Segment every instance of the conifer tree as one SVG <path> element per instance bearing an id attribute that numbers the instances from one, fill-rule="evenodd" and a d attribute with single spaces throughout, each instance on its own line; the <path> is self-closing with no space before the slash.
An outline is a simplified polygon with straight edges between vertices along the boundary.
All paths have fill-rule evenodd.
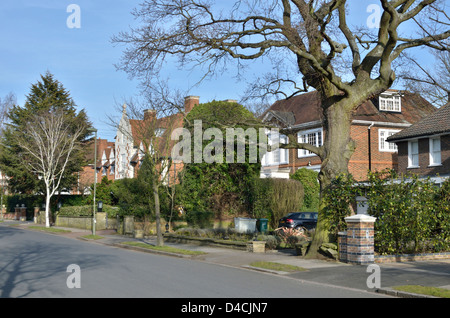
<path id="1" fill-rule="evenodd" d="M 78 138 L 78 141 L 85 141 L 89 134 L 87 128 L 91 126 L 86 113 L 83 109 L 77 112 L 76 105 L 68 91 L 49 71 L 45 75 L 40 75 L 40 80 L 31 85 L 30 93 L 26 96 L 26 100 L 23 107 L 15 105 L 7 112 L 8 122 L 5 126 L 4 132 L 0 144 L 0 170 L 10 177 L 9 182 L 9 188 L 11 192 L 31 194 L 44 192 L 44 186 L 42 180 L 36 175 L 26 169 L 20 157 L 21 149 L 17 138 L 21 132 L 26 131 L 27 125 L 31 125 L 30 120 L 35 114 L 46 112 L 50 113 L 62 111 L 65 116 L 65 121 L 71 132 L 77 131 L 78 127 L 84 126 L 85 128 Z M 85 155 L 84 151 L 76 151 L 71 154 L 70 163 L 67 168 L 61 181 L 60 189 L 71 189 L 76 183 L 77 179 L 76 172 L 80 171 L 85 163 Z"/>

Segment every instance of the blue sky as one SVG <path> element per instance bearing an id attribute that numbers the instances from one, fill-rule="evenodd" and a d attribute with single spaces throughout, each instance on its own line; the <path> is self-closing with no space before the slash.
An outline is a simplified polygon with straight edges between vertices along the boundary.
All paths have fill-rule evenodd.
<path id="1" fill-rule="evenodd" d="M 130 80 L 124 72 L 116 70 L 114 64 L 119 62 L 124 47 L 112 45 L 111 37 L 122 31 L 127 31 L 130 25 L 135 25 L 134 17 L 129 13 L 140 4 L 140 0 L 1 0 L 0 9 L 0 96 L 3 97 L 10 92 L 15 93 L 19 105 L 23 105 L 31 85 L 37 82 L 46 71 L 50 71 L 69 91 L 78 106 L 86 110 L 90 119 L 98 130 L 99 137 L 113 140 L 115 132 L 108 122 L 106 114 L 117 115 L 116 104 L 121 104 L 124 99 L 134 96 L 139 92 L 137 81 Z M 204 102 L 214 99 L 239 99 L 245 87 L 242 83 L 236 83 L 231 77 L 223 75 L 193 90 L 189 94 L 200 96 L 200 101 Z M 355 23 L 364 23 L 369 15 L 365 10 L 370 3 L 379 3 L 374 0 L 352 1 L 352 18 Z M 185 90 L 196 81 L 195 74 L 174 72 L 171 77 L 181 90 Z M 73 12 L 67 12 L 67 8 L 71 3 L 80 6 L 81 28 L 69 28 L 66 21 Z"/>

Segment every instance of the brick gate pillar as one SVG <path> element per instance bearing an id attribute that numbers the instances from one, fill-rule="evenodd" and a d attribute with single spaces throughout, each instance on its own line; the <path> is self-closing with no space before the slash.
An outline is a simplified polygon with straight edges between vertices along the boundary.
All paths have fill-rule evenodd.
<path id="1" fill-rule="evenodd" d="M 347 224 L 346 250 L 347 254 L 345 259 L 348 263 L 361 265 L 374 263 L 374 223 L 377 218 L 362 214 L 359 214 L 344 218 Z"/>

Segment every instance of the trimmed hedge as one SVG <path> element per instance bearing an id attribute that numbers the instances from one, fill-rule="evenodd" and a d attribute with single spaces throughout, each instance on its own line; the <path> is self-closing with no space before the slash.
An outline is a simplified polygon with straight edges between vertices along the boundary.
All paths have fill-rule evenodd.
<path id="1" fill-rule="evenodd" d="M 93 206 L 91 205 L 85 205 L 83 206 L 71 206 L 61 207 L 61 208 L 58 214 L 59 216 L 76 217 L 89 217 L 93 216 Z M 119 210 L 119 208 L 106 205 L 103 205 L 103 207 L 102 212 L 106 212 L 108 215 L 108 217 L 115 217 Z"/>

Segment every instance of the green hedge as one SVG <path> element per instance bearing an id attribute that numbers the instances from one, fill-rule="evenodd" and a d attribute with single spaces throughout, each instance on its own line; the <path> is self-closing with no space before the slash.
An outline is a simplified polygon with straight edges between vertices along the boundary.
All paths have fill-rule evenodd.
<path id="1" fill-rule="evenodd" d="M 85 205 L 83 206 L 63 206 L 58 213 L 59 216 L 78 217 L 89 217 L 93 216 L 93 206 L 91 205 Z M 106 212 L 108 215 L 108 217 L 114 217 L 118 214 L 119 208 L 106 205 L 103 205 L 103 207 L 102 212 Z"/>
<path id="2" fill-rule="evenodd" d="M 375 251 L 384 255 L 417 253 L 424 252 L 441 252 L 450 250 L 450 179 L 444 182 L 441 188 L 437 187 L 431 179 L 422 179 L 415 175 L 401 176 L 391 170 L 377 172 L 370 172 L 368 176 L 368 183 L 360 185 L 349 175 L 338 176 L 333 182 L 331 187 L 324 192 L 324 201 L 326 205 L 323 211 L 332 232 L 347 230 L 344 218 L 352 213 L 350 206 L 354 204 L 356 195 L 364 195 L 368 200 L 368 214 L 377 218 L 375 224 Z"/>
<path id="3" fill-rule="evenodd" d="M 269 219 L 269 225 L 273 228 L 278 227 L 278 220 L 290 212 L 300 211 L 303 204 L 304 192 L 303 186 L 299 181 L 291 179 L 284 179 L 268 178 L 262 179 L 258 178 L 254 180 L 252 192 L 253 198 L 253 218 L 265 218 Z"/>

